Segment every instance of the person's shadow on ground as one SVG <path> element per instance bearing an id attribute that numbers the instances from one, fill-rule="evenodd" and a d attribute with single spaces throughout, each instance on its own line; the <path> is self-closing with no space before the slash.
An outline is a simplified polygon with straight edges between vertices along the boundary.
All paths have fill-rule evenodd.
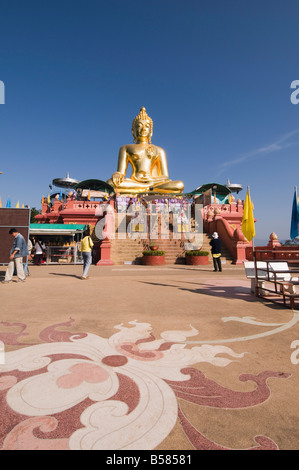
<path id="1" fill-rule="evenodd" d="M 63 273 L 56 273 L 52 272 L 54 273 L 48 273 L 51 275 L 57 276 L 72 277 L 79 279 L 81 279 L 81 276 L 73 274 Z"/>
<path id="2" fill-rule="evenodd" d="M 231 299 L 235 299 L 242 300 L 247 302 L 256 303 L 262 302 L 267 304 L 267 306 L 274 309 L 285 308 L 282 304 L 274 303 L 269 300 L 256 297 L 254 293 L 251 292 L 251 287 L 249 286 L 247 287 L 239 285 L 232 286 L 220 285 L 222 286 L 206 283 L 197 282 L 175 281 L 186 284 L 190 284 L 201 285 L 204 287 L 195 288 L 181 287 L 181 286 L 163 283 L 144 281 L 137 281 L 146 284 L 156 285 L 154 286 L 172 287 L 184 291 L 188 291 L 197 294 L 206 295 L 216 297 Z"/>

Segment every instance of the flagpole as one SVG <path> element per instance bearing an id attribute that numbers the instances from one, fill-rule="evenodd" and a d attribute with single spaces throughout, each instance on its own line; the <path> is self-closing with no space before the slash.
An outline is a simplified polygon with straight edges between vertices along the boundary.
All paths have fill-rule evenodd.
<path id="1" fill-rule="evenodd" d="M 297 233 L 298 231 L 298 199 L 297 186 L 295 186 L 295 192 L 296 202 L 296 206 L 297 212 L 296 210 L 297 218 Z"/>
<path id="2" fill-rule="evenodd" d="M 290 238 L 293 239 L 298 236 L 298 222 L 299 224 L 298 217 L 298 207 L 297 190 L 297 186 L 294 186 L 294 192 L 292 209 L 291 222 L 290 234 Z"/>
<path id="3" fill-rule="evenodd" d="M 296 206 L 298 212 L 298 204 L 297 200 L 298 202 L 297 195 L 297 187 L 295 184 L 294 188 L 295 194 Z M 297 224 L 297 231 L 298 229 L 298 223 Z M 298 222 L 298 220 L 296 221 Z"/>
<path id="4" fill-rule="evenodd" d="M 297 213 L 298 216 L 298 199 L 297 186 L 295 186 L 296 203 Z M 297 228 L 298 226 L 298 220 L 297 221 Z M 298 219 L 298 217 L 296 218 Z"/>
<path id="5" fill-rule="evenodd" d="M 247 189 L 251 203 L 252 204 L 251 198 L 250 195 L 250 188 L 251 187 L 247 186 Z M 252 239 L 252 249 L 254 252 L 254 236 Z"/>
<path id="6" fill-rule="evenodd" d="M 247 191 L 245 201 L 243 208 L 242 225 L 242 231 L 248 242 L 252 241 L 252 250 L 254 247 L 255 228 L 253 210 L 253 206 L 250 195 L 250 188 L 251 187 L 247 186 Z"/>

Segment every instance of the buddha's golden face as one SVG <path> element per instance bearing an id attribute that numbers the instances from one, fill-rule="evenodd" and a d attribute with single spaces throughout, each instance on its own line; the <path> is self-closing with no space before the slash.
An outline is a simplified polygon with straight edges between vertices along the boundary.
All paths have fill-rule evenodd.
<path id="1" fill-rule="evenodd" d="M 149 121 L 147 120 L 139 120 L 135 122 L 134 130 L 134 134 L 137 139 L 140 138 L 143 140 L 145 139 L 148 140 L 150 139 L 152 133 L 151 130 L 151 125 Z"/>

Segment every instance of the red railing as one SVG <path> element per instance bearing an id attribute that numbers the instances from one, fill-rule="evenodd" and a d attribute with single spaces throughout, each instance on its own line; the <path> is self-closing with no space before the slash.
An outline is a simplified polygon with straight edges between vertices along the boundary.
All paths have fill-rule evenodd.
<path id="1" fill-rule="evenodd" d="M 254 251 L 256 255 L 256 261 L 274 260 L 299 261 L 299 246 L 279 246 L 272 248 L 263 247 L 259 246 L 260 247 L 254 247 Z M 253 261 L 253 247 L 246 247 L 246 257 L 248 261 Z"/>

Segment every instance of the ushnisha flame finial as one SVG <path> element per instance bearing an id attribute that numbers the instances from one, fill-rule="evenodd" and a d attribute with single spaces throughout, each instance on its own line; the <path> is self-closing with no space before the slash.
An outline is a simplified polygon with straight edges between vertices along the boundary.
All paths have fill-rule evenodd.
<path id="1" fill-rule="evenodd" d="M 141 121 L 148 121 L 150 124 L 151 129 L 151 133 L 149 139 L 149 143 L 151 143 L 151 138 L 153 131 L 153 121 L 148 115 L 145 107 L 141 107 L 139 114 L 134 118 L 132 125 L 132 133 L 134 140 L 134 144 L 137 140 L 135 132 L 135 126 L 136 122 Z"/>

